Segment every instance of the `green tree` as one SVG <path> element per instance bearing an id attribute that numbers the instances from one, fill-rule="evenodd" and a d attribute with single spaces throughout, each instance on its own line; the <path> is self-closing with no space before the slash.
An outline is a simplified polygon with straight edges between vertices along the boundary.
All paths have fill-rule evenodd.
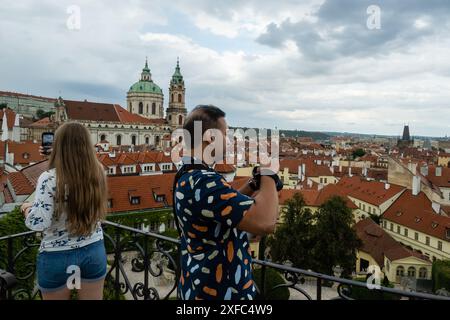
<path id="1" fill-rule="evenodd" d="M 349 276 L 355 267 L 356 255 L 356 251 L 361 245 L 361 241 L 358 237 L 354 228 L 352 228 L 353 220 L 352 210 L 348 208 L 344 199 L 338 196 L 334 196 L 321 205 L 317 213 L 317 221 L 315 227 L 315 231 L 317 241 L 314 245 L 313 255 L 315 260 L 315 265 L 314 270 L 326 274 L 333 274 L 332 267 L 338 265 L 344 268 L 343 276 Z"/>
<path id="2" fill-rule="evenodd" d="M 353 158 L 353 159 L 363 157 L 366 153 L 363 149 L 359 148 L 355 150 L 354 150 L 352 154 Z"/>
<path id="3" fill-rule="evenodd" d="M 269 237 L 267 244 L 270 248 L 271 257 L 274 261 L 283 262 L 287 260 L 291 261 L 294 266 L 305 269 L 311 268 L 313 265 L 312 249 L 316 240 L 313 226 L 314 218 L 310 209 L 305 207 L 305 201 L 300 193 L 295 193 L 293 198 L 287 201 L 287 205 L 282 215 L 283 223 L 277 227 L 273 236 Z"/>
<path id="4" fill-rule="evenodd" d="M 52 111 L 50 111 L 46 112 L 40 109 L 36 111 L 36 116 L 38 119 L 42 119 L 48 117 L 49 117 L 55 113 Z"/>

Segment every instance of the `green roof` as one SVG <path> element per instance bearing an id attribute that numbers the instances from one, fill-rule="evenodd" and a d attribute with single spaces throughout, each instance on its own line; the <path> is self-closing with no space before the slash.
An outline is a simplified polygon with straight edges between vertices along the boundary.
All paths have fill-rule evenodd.
<path id="1" fill-rule="evenodd" d="M 163 93 L 160 87 L 153 82 L 151 81 L 144 81 L 140 80 L 132 85 L 130 88 L 129 92 L 144 93 L 150 93 L 163 94 Z"/>

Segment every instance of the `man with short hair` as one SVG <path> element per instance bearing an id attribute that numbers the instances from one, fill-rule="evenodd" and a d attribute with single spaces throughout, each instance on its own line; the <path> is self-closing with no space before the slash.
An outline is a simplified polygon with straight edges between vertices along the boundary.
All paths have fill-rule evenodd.
<path id="1" fill-rule="evenodd" d="M 181 273 L 178 287 L 181 299 L 232 300 L 254 299 L 256 291 L 253 281 L 251 267 L 252 260 L 247 232 L 257 235 L 265 235 L 274 231 L 278 213 L 278 196 L 274 176 L 261 176 L 259 189 L 256 193 L 249 182 L 239 190 L 234 190 L 222 176 L 209 167 L 212 163 L 199 162 L 195 157 L 187 160 L 203 164 L 185 172 L 179 172 L 174 192 L 174 202 L 176 217 L 181 235 Z M 187 136 L 191 136 L 192 153 L 196 147 L 203 150 L 213 142 L 211 137 L 204 141 L 194 136 L 195 121 L 201 121 L 202 127 L 201 136 L 209 129 L 218 129 L 222 133 L 224 149 L 226 144 L 226 135 L 227 125 L 224 112 L 215 106 L 198 106 L 187 116 L 184 127 Z"/>

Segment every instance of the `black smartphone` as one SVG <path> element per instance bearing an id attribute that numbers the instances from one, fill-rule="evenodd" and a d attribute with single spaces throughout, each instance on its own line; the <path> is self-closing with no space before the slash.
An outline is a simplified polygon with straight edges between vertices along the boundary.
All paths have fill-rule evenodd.
<path id="1" fill-rule="evenodd" d="M 43 152 L 45 155 L 49 155 L 50 154 L 49 150 L 51 149 L 53 143 L 54 137 L 54 133 L 52 132 L 43 132 L 42 135 L 42 142 Z"/>

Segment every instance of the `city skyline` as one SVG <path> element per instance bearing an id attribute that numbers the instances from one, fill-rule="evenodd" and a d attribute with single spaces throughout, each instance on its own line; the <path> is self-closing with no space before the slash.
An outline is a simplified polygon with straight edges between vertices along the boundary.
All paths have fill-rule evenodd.
<path id="1" fill-rule="evenodd" d="M 366 25 L 370 1 L 343 1 L 338 5 L 329 1 L 288 1 L 275 3 L 248 1 L 243 4 L 237 1 L 222 3 L 198 1 L 194 5 L 176 1 L 169 4 L 159 1 L 112 4 L 104 2 L 90 3 L 81 0 L 77 5 L 80 10 L 80 27 L 68 29 L 68 20 L 74 13 L 69 2 L 17 3 L 6 1 L 0 15 L 0 37 L 10 45 L 2 49 L 0 67 L 4 76 L 0 80 L 1 90 L 72 99 L 117 103 L 125 108 L 126 93 L 132 83 L 136 82 L 147 55 L 153 79 L 163 90 L 167 107 L 168 87 L 178 56 L 186 85 L 186 103 L 188 110 L 197 104 L 212 103 L 226 110 L 232 126 L 261 127 L 326 132 L 335 131 L 400 136 L 404 124 L 409 123 L 413 136 L 446 136 L 450 133 L 448 99 L 450 95 L 450 64 L 445 58 L 450 50 L 449 23 L 444 20 L 450 11 L 450 5 L 431 0 L 425 5 L 420 1 L 411 1 L 406 4 L 396 4 L 386 1 L 378 1 L 381 14 L 380 29 L 370 30 Z M 243 109 L 252 117 L 242 117 Z"/>

